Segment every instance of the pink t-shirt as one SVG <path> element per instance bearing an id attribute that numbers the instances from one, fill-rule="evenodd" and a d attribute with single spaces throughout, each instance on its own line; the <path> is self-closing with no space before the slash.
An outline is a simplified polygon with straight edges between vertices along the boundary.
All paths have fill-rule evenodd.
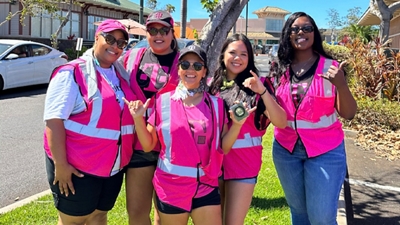
<path id="1" fill-rule="evenodd" d="M 198 153 L 200 157 L 202 165 L 206 165 L 209 161 L 211 145 L 212 141 L 211 138 L 214 133 L 212 121 L 212 117 L 210 107 L 206 103 L 203 96 L 203 100 L 198 104 L 194 106 L 184 106 L 186 118 L 182 118 L 189 122 L 188 123 L 190 128 L 197 147 L 197 152 L 194 148 L 193 151 Z M 204 196 L 210 193 L 215 189 L 205 185 L 200 185 L 195 198 L 199 198 Z M 154 126 L 155 118 L 155 111 L 153 111 L 148 120 L 148 123 Z M 225 117 L 224 125 L 228 122 L 226 115 Z M 157 115 L 157 121 L 160 121 L 160 117 Z M 175 152 L 180 150 L 174 149 Z"/>

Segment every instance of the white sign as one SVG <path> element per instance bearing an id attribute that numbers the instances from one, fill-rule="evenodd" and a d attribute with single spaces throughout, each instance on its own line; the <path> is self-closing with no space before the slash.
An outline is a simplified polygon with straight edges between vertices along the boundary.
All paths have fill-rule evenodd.
<path id="1" fill-rule="evenodd" d="M 83 38 L 77 38 L 76 51 L 81 51 L 82 50 Z"/>

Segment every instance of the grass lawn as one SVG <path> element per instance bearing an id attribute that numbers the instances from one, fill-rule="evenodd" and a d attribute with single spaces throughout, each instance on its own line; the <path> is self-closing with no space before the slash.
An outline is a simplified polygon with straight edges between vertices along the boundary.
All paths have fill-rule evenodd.
<path id="1" fill-rule="evenodd" d="M 271 158 L 272 126 L 271 126 L 264 137 L 263 142 L 264 147 L 263 164 L 261 171 L 259 175 L 251 207 L 248 213 L 245 223 L 247 225 L 257 225 L 261 224 L 276 225 L 281 225 L 290 224 L 290 217 L 289 210 L 287 205 Z M 57 211 L 53 206 L 52 195 L 47 195 L 31 203 L 0 216 L 0 225 L 53 225 L 57 223 Z M 123 187 L 113 210 L 109 212 L 108 216 L 110 225 L 119 225 L 128 224 L 127 215 L 125 208 L 125 188 Z"/>

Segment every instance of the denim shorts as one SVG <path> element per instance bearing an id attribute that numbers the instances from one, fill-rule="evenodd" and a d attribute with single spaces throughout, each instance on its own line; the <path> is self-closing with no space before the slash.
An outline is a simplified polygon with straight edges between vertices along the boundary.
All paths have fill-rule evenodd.
<path id="1" fill-rule="evenodd" d="M 155 194 L 156 198 L 157 209 L 161 212 L 165 214 L 174 214 L 189 213 L 193 210 L 204 206 L 219 205 L 221 204 L 221 200 L 220 195 L 219 188 L 216 188 L 208 194 L 202 197 L 198 198 L 194 198 L 192 201 L 192 207 L 190 212 L 187 211 L 178 207 L 165 203 L 161 201 L 160 200 L 157 195 L 156 196 Z"/>
<path id="2" fill-rule="evenodd" d="M 257 177 L 250 178 L 236 179 L 224 179 L 223 173 L 219 178 L 219 180 L 227 181 L 231 180 L 232 181 L 242 182 L 240 183 L 256 184 L 257 182 Z"/>

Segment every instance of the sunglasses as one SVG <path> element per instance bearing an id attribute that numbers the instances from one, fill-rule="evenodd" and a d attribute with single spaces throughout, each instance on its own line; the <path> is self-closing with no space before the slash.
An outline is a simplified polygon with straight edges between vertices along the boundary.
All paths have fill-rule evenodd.
<path id="1" fill-rule="evenodd" d="M 305 33 L 310 33 L 314 31 L 314 27 L 309 25 L 309 26 L 300 27 L 294 26 L 296 27 L 291 27 L 290 29 L 292 33 L 296 33 L 296 34 L 300 32 L 300 30 L 304 32 Z"/>
<path id="2" fill-rule="evenodd" d="M 158 29 L 154 27 L 149 27 L 151 28 L 147 28 L 147 33 L 148 31 L 151 36 L 155 36 L 159 33 L 161 34 L 159 35 L 165 36 L 163 35 L 168 35 L 169 31 L 170 33 L 171 28 L 167 27 L 163 27 L 159 29 Z"/>
<path id="3" fill-rule="evenodd" d="M 107 44 L 112 45 L 115 43 L 117 43 L 117 47 L 120 49 L 124 49 L 127 45 L 127 40 L 123 39 L 120 39 L 116 40 L 116 38 L 112 35 L 107 33 L 101 32 L 100 35 L 103 36 Z"/>
<path id="4" fill-rule="evenodd" d="M 203 66 L 204 66 L 203 64 L 199 62 L 194 62 L 193 64 L 189 64 L 191 63 L 187 61 L 183 61 L 179 63 L 181 69 L 183 70 L 187 70 L 192 66 L 195 71 L 199 71 L 202 70 Z"/>

